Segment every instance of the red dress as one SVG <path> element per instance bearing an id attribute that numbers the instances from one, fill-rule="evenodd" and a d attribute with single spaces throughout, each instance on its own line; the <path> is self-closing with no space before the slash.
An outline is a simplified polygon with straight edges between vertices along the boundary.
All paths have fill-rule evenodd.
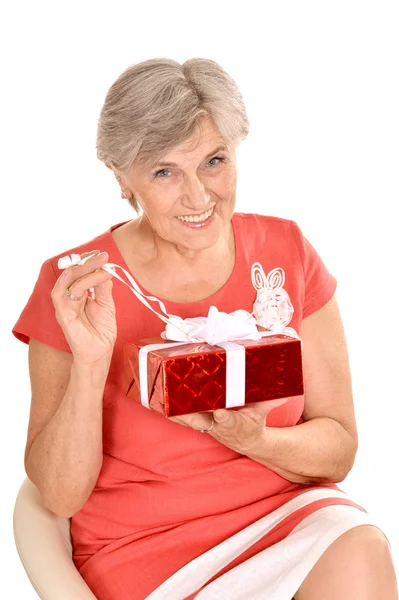
<path id="1" fill-rule="evenodd" d="M 158 336 L 165 326 L 157 317 L 139 302 L 127 287 L 115 280 L 113 288 L 117 317 L 118 336 L 104 393 L 103 426 L 103 465 L 96 485 L 86 504 L 70 521 L 76 567 L 99 600 L 185 599 L 238 598 L 291 598 L 317 559 L 336 537 L 356 524 L 370 522 L 366 511 L 351 501 L 335 484 L 305 485 L 289 482 L 265 466 L 226 447 L 210 436 L 177 424 L 129 399 L 125 396 L 122 342 Z M 251 281 L 251 264 L 260 262 L 266 274 L 278 267 L 285 272 L 285 288 L 294 309 L 290 325 L 299 333 L 302 320 L 327 303 L 334 294 L 337 283 L 295 222 L 275 217 L 236 213 L 233 218 L 236 247 L 236 261 L 232 275 L 220 290 L 205 300 L 188 303 L 164 302 L 168 312 L 183 317 L 206 316 L 211 305 L 226 313 L 242 308 L 251 313 L 256 294 Z M 48 260 L 44 263 L 32 294 L 13 330 L 14 336 L 26 343 L 32 338 L 69 353 L 69 347 L 55 318 L 50 293 L 60 273 L 57 264 L 59 256 L 97 249 L 109 252 L 109 261 L 128 269 L 110 233 L 117 225 L 94 239 Z M 268 414 L 267 425 L 275 427 L 294 426 L 302 422 L 304 396 L 298 396 Z"/>

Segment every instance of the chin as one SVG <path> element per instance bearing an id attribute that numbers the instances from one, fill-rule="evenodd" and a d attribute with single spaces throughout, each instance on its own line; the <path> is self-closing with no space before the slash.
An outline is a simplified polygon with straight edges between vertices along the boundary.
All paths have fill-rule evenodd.
<path id="1" fill-rule="evenodd" d="M 214 223 L 212 227 L 199 231 L 188 232 L 188 235 L 179 236 L 179 240 L 176 239 L 177 244 L 194 250 L 201 250 L 209 248 L 215 245 L 218 241 L 222 233 L 222 229 L 221 224 Z"/>
<path id="2" fill-rule="evenodd" d="M 217 242 L 220 236 L 221 235 L 214 235 L 210 236 L 204 236 L 195 240 L 191 240 L 183 239 L 177 240 L 174 242 L 177 247 L 181 249 L 189 250 L 193 251 L 197 251 L 205 250 L 214 246 Z"/>

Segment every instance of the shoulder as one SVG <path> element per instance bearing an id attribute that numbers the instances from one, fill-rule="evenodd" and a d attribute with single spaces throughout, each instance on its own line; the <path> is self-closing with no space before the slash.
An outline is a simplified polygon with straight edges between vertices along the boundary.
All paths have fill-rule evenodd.
<path id="1" fill-rule="evenodd" d="M 263 215 L 255 213 L 244 213 L 236 212 L 233 216 L 234 223 L 245 229 L 273 230 L 287 230 L 287 232 L 292 233 L 292 229 L 293 225 L 296 225 L 294 221 L 282 217 L 267 215 Z"/>
<path id="2" fill-rule="evenodd" d="M 298 247 L 302 233 L 297 223 L 292 220 L 280 217 L 268 215 L 263 215 L 252 213 L 234 213 L 233 218 L 233 223 L 235 231 L 240 238 L 245 238 L 246 244 L 251 243 L 256 246 L 266 244 L 275 248 L 286 248 L 291 246 Z"/>

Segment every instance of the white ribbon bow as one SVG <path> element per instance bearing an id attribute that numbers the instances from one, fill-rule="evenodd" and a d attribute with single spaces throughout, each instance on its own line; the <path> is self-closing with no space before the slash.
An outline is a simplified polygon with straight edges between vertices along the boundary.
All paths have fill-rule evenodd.
<path id="1" fill-rule="evenodd" d="M 238 340 L 258 340 L 262 338 L 257 328 L 257 324 L 253 316 L 245 310 L 238 310 L 231 313 L 219 312 L 216 306 L 210 306 L 207 317 L 183 318 L 175 316 L 170 316 L 169 322 L 161 336 L 166 339 L 183 342 L 205 342 L 211 345 L 219 345 L 220 343 Z"/>

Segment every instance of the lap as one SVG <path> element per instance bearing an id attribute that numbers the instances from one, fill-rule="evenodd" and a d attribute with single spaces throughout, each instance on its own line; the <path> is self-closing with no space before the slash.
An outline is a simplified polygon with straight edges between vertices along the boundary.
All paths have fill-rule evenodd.
<path id="1" fill-rule="evenodd" d="M 268 600 L 291 600 L 325 551 L 344 533 L 362 525 L 374 525 L 367 513 L 352 506 L 336 504 L 319 508 L 301 520 L 288 535 L 269 545 L 268 540 L 271 534 L 269 530 L 260 530 L 261 520 L 230 538 L 186 565 L 165 582 L 149 596 L 149 600 L 174 600 L 179 592 L 183 598 L 207 600 L 222 598 L 226 600 L 245 600 L 249 598 L 268 598 Z M 323 592 L 313 598 L 327 600 Z M 246 551 L 239 541 L 244 534 Z M 278 534 L 279 526 L 275 524 L 271 530 Z M 228 568 L 235 556 L 236 565 Z M 246 555 L 244 560 L 239 560 L 242 552 Z M 339 599 L 349 597 L 344 594 Z M 224 563 L 227 568 L 221 571 Z"/>

